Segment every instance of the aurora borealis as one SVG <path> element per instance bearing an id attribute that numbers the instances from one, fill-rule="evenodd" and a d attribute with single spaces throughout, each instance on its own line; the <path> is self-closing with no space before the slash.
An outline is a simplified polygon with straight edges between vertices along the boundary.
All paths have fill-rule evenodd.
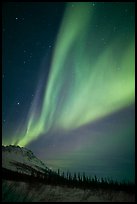
<path id="1" fill-rule="evenodd" d="M 8 3 L 3 6 L 3 132 L 2 141 L 4 145 L 13 144 L 22 146 L 26 146 L 33 150 L 39 157 L 53 168 L 69 169 L 73 171 L 84 171 L 90 174 L 96 174 L 99 176 L 110 176 L 117 179 L 125 179 L 134 181 L 134 128 L 135 124 L 134 120 L 135 82 L 135 48 L 134 29 L 135 25 L 134 3 L 101 3 L 85 2 L 75 3 L 71 2 L 69 3 Z"/>

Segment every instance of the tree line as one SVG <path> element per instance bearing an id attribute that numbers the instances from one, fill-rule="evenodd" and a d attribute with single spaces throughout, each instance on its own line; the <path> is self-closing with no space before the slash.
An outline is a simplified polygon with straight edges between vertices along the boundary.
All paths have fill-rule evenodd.
<path id="1" fill-rule="evenodd" d="M 91 189 L 94 190 L 99 188 L 103 189 L 116 190 L 121 190 L 133 193 L 135 189 L 135 185 L 131 183 L 127 182 L 121 182 L 115 181 L 111 179 L 107 178 L 103 178 L 99 179 L 96 175 L 92 177 L 90 176 L 85 176 L 87 175 L 83 172 L 81 175 L 78 171 L 78 173 L 75 172 L 73 175 L 71 172 L 65 172 L 67 173 L 61 172 L 58 168 L 57 172 L 49 170 L 45 170 L 45 173 L 43 173 L 32 168 L 31 169 L 31 174 L 29 175 L 19 172 L 15 172 L 3 168 L 2 171 L 3 179 L 7 179 L 19 181 L 34 182 L 40 182 L 44 184 L 48 184 L 55 185 L 65 186 L 73 188 Z"/>

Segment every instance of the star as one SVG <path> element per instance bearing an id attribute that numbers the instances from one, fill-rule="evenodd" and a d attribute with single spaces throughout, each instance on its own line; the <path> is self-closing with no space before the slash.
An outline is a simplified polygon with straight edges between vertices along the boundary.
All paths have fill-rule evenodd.
<path id="1" fill-rule="evenodd" d="M 30 53 L 29 58 L 32 58 L 32 53 Z"/>
<path id="2" fill-rule="evenodd" d="M 97 174 L 101 178 L 114 177 L 119 181 L 132 177 L 133 167 L 129 166 L 129 158 L 133 164 L 132 156 L 134 149 L 133 145 L 134 131 L 132 128 L 133 120 L 131 120 L 133 112 L 134 98 L 134 10 L 133 4 L 108 4 L 101 2 L 92 2 L 84 3 L 67 2 L 61 5 L 48 3 L 43 5 L 32 5 L 18 4 L 16 9 L 17 2 L 11 6 L 4 7 L 4 14 L 3 29 L 5 28 L 3 43 L 4 50 L 3 57 L 3 70 L 2 74 L 3 88 L 2 126 L 3 126 L 2 145 L 14 144 L 23 147 L 28 147 L 36 152 L 45 161 L 49 160 L 47 165 L 56 169 L 60 168 L 60 175 L 63 171 L 67 177 L 71 177 L 69 170 L 74 176 L 74 172 L 82 172 L 75 176 L 82 179 L 84 170 L 86 176 Z M 125 166 L 130 167 L 130 172 L 124 171 Z M 116 166 L 115 172 L 113 172 L 113 166 Z M 106 161 L 108 159 L 110 166 Z M 124 12 L 127 7 L 128 11 Z M 100 168 L 98 173 L 98 165 Z"/>

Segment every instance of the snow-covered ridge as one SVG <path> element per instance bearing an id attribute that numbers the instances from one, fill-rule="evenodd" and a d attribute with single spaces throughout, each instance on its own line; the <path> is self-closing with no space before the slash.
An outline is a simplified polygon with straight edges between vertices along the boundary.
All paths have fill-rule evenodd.
<path id="1" fill-rule="evenodd" d="M 33 169 L 37 171 L 39 171 L 43 173 L 50 171 L 44 163 L 34 155 L 32 151 L 27 149 L 27 148 L 11 145 L 7 146 L 2 146 L 2 167 L 7 169 L 23 173 L 30 175 L 31 175 L 31 169 Z M 30 167 L 31 168 L 26 168 L 26 167 Z"/>

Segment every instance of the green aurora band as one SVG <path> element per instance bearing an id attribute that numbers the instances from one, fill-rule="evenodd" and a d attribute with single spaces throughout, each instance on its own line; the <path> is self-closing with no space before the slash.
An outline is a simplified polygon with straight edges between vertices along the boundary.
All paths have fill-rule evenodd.
<path id="1" fill-rule="evenodd" d="M 47 84 L 43 96 L 43 101 L 41 109 L 38 115 L 36 115 L 37 109 L 35 105 L 31 107 L 27 122 L 27 127 L 21 135 L 18 145 L 23 146 L 27 145 L 32 141 L 38 138 L 40 135 L 48 133 L 48 131 L 55 131 L 58 129 L 64 131 L 72 130 L 107 116 L 134 103 L 135 77 L 134 78 L 135 72 L 135 60 L 134 35 L 131 35 L 128 43 L 122 53 L 116 53 L 117 48 L 121 39 L 118 35 L 106 46 L 104 48 L 101 53 L 98 53 L 97 60 L 93 59 L 94 47 L 94 39 L 93 42 L 93 46 L 89 46 L 88 43 L 90 39 L 95 37 L 89 29 L 94 15 L 94 7 L 89 3 L 81 3 L 73 3 L 73 8 L 71 3 L 67 3 L 67 5 L 63 20 L 58 34 L 54 51 Z"/>

